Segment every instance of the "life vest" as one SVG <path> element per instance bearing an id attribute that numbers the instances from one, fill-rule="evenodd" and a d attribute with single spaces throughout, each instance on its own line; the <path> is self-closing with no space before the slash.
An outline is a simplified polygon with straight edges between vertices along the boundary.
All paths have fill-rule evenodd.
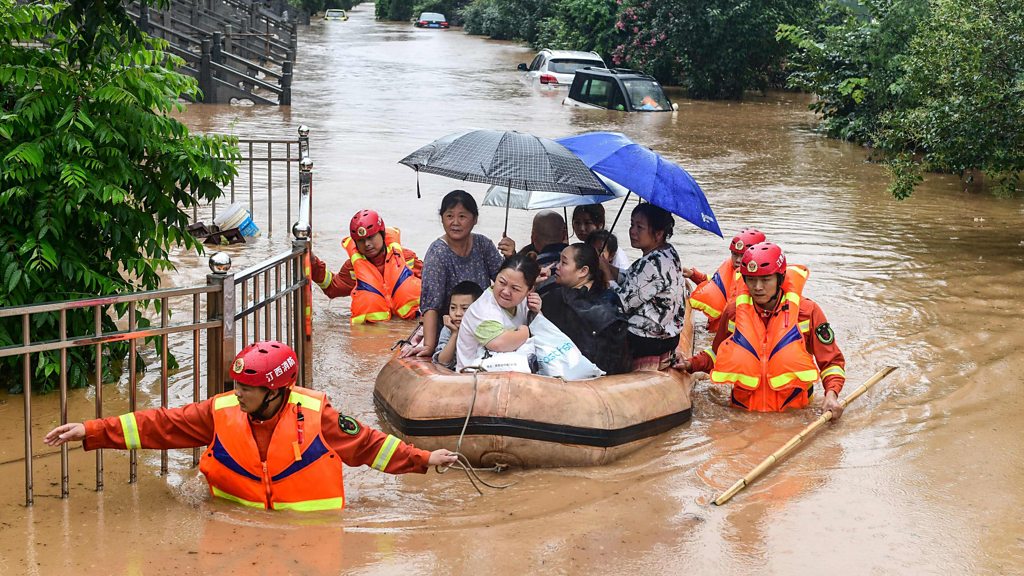
<path id="1" fill-rule="evenodd" d="M 708 319 L 708 330 L 713 333 L 717 333 L 719 326 L 719 319 L 727 304 L 735 297 L 737 285 L 743 283 L 740 272 L 733 266 L 731 258 L 724 261 L 713 275 L 698 286 L 691 295 L 690 302 L 691 307 L 701 311 Z"/>
<path id="2" fill-rule="evenodd" d="M 421 288 L 421 280 L 415 276 L 412 270 L 415 264 L 415 260 L 406 261 L 400 241 L 400 230 L 388 227 L 385 232 L 385 259 L 382 272 L 357 250 L 356 243 L 351 237 L 346 237 L 342 243 L 351 260 L 356 281 L 356 285 L 351 294 L 351 324 L 388 321 L 393 313 L 403 319 L 414 318 L 418 312 Z"/>
<path id="3" fill-rule="evenodd" d="M 258 448 L 250 428 L 248 415 L 242 411 L 233 391 L 214 396 L 214 440 L 208 447 L 200 463 L 200 471 L 206 476 L 212 495 L 250 507 L 280 510 L 285 509 L 304 511 L 339 509 L 344 507 L 342 460 L 324 439 L 321 429 L 321 412 L 326 402 L 326 394 L 300 387 L 292 387 L 269 445 L 266 462 L 261 462 Z M 303 437 L 299 441 L 300 426 Z"/>
<path id="4" fill-rule="evenodd" d="M 732 335 L 719 346 L 711 379 L 713 383 L 733 385 L 733 401 L 751 411 L 781 411 L 787 408 L 802 408 L 808 404 L 813 385 L 820 377 L 816 362 L 806 348 L 804 336 L 811 329 L 809 320 L 799 321 L 799 312 L 802 292 L 808 273 L 805 267 L 790 265 L 781 287 L 781 295 L 777 311 L 765 326 L 744 283 L 739 283 L 735 302 L 736 318 L 727 326 Z"/>

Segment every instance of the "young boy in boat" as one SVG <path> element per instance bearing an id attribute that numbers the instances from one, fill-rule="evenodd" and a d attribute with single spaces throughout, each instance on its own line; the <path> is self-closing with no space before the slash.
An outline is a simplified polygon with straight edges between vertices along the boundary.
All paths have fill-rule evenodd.
<path id="1" fill-rule="evenodd" d="M 736 299 L 726 306 L 721 316 L 721 330 L 717 333 L 711 348 L 676 364 L 676 368 L 690 372 L 709 372 L 712 383 L 732 385 L 732 405 L 751 411 L 776 412 L 807 406 L 813 394 L 815 381 L 821 381 L 825 390 L 822 411 L 832 411 L 835 420 L 842 416 L 843 409 L 837 398 L 845 382 L 845 359 L 835 340 L 835 335 L 819 305 L 801 295 L 806 275 L 788 274 L 785 255 L 777 245 L 765 242 L 750 246 L 743 255 L 740 269 L 742 277 Z M 771 350 L 769 359 L 760 357 Z"/>
<path id="2" fill-rule="evenodd" d="M 158 408 L 59 426 L 45 435 L 44 442 L 51 447 L 81 439 L 85 450 L 105 448 L 124 449 L 169 449 L 208 446 L 200 464 L 213 496 L 250 507 L 279 510 L 314 511 L 344 508 L 343 465 L 366 465 L 388 474 L 425 473 L 430 466 L 454 462 L 457 455 L 443 448 L 429 453 L 364 425 L 333 408 L 325 393 L 296 386 L 299 359 L 291 348 L 277 341 L 264 341 L 247 346 L 236 357 L 230 371 L 235 390 L 178 408 Z"/>
<path id="3" fill-rule="evenodd" d="M 479 285 L 472 281 L 463 281 L 455 286 L 450 297 L 449 313 L 443 317 L 443 326 L 438 339 L 437 350 L 433 356 L 433 361 L 452 370 L 456 368 L 456 353 L 459 328 L 466 310 L 480 297 L 483 292 Z"/>
<path id="4" fill-rule="evenodd" d="M 711 334 L 717 333 L 720 325 L 720 317 L 725 308 L 735 297 L 741 283 L 740 264 L 747 247 L 766 241 L 765 234 L 753 228 L 745 228 L 732 238 L 730 245 L 730 257 L 724 261 L 710 278 L 705 274 L 695 268 L 683 269 L 683 275 L 697 284 L 689 300 L 692 308 L 700 311 L 708 318 L 707 327 Z"/>
<path id="5" fill-rule="evenodd" d="M 404 319 L 415 318 L 419 314 L 422 262 L 414 252 L 401 246 L 399 229 L 386 228 L 383 219 L 374 210 L 361 210 L 354 215 L 350 222 L 350 235 L 341 242 L 349 257 L 338 273 L 331 273 L 324 262 L 314 255 L 312 259 L 311 276 L 329 298 L 351 296 L 351 324 L 360 324 L 386 321 L 395 316 Z"/>

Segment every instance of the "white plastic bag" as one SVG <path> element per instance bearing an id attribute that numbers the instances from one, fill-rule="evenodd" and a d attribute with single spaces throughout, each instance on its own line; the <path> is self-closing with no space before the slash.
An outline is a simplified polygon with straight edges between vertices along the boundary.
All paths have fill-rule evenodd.
<path id="1" fill-rule="evenodd" d="M 548 376 L 561 377 L 567 380 L 577 380 L 597 377 L 606 374 L 582 354 L 579 348 L 560 330 L 542 315 L 538 315 L 529 325 L 532 336 L 530 340 L 534 344 L 539 369 L 537 373 Z"/>
<path id="2" fill-rule="evenodd" d="M 535 353 L 532 341 L 528 340 L 516 350 L 511 352 L 498 352 L 486 351 L 484 356 L 467 365 L 466 368 L 478 367 L 488 372 L 512 372 L 531 373 L 529 357 Z"/>

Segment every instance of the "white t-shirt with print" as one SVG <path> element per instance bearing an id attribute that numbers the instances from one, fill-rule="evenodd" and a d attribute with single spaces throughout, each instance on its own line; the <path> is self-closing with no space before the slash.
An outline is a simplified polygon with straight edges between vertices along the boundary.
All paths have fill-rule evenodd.
<path id="1" fill-rule="evenodd" d="M 481 323 L 487 321 L 493 321 L 500 322 L 507 330 L 514 330 L 526 324 L 528 312 L 526 297 L 517 307 L 514 314 L 499 305 L 494 298 L 493 291 L 489 288 L 468 308 L 463 317 L 458 334 L 456 371 L 460 371 L 466 366 L 477 360 L 484 354 L 485 345 L 480 343 L 476 335 L 477 330 Z"/>

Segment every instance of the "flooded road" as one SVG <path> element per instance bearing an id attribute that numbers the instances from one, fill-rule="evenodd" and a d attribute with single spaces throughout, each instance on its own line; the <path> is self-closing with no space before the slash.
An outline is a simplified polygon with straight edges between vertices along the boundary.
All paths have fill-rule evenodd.
<path id="1" fill-rule="evenodd" d="M 727 394 L 702 381 L 695 390 L 693 420 L 618 463 L 602 468 L 516 471 L 499 478 L 516 486 L 479 496 L 461 473 L 389 476 L 365 468 L 345 470 L 348 507 L 342 515 L 267 514 L 207 501 L 204 482 L 187 465 L 191 451 L 175 451 L 169 478 L 159 477 L 159 453 L 143 454 L 138 484 L 127 486 L 127 457 L 107 452 L 105 492 L 93 492 L 93 455 L 73 450 L 71 499 L 59 501 L 59 457 L 41 458 L 36 468 L 36 505 L 24 509 L 20 429 L 0 431 L 0 574 L 51 574 L 66 571 L 114 574 L 237 573 L 256 574 L 709 574 L 1024 574 L 1024 394 L 1024 334 L 1020 301 L 1024 284 L 1024 202 L 965 192 L 953 177 L 930 177 L 910 201 L 899 203 L 887 196 L 884 170 L 865 162 L 864 150 L 818 136 L 802 95 L 773 95 L 736 104 L 681 101 L 677 114 L 634 114 L 562 108 L 561 93 L 540 93 L 519 82 L 514 66 L 534 55 L 520 46 L 402 24 L 375 23 L 370 5 L 360 5 L 346 22 L 316 22 L 302 35 L 292 108 L 192 106 L 184 118 L 195 130 L 290 138 L 299 124 L 309 124 L 315 171 L 315 251 L 336 270 L 344 260 L 340 243 L 352 212 L 372 206 L 403 233 L 404 244 L 420 254 L 442 232 L 436 210 L 445 191 L 463 186 L 481 198 L 484 187 L 422 175 L 422 199 L 417 199 L 415 174 L 396 161 L 428 141 L 462 128 L 516 129 L 554 138 L 595 129 L 620 131 L 685 166 L 704 188 L 726 234 L 754 225 L 813 271 L 805 293 L 823 305 L 847 358 L 848 392 L 885 364 L 900 369 L 849 408 L 842 419 L 720 509 L 709 502 L 818 415 L 814 410 L 779 415 L 747 414 L 727 408 Z M 390 345 L 409 330 L 407 323 L 350 329 L 347 299 L 331 302 L 315 294 L 316 380 L 340 410 L 374 426 L 372 384 Z M 679 222 L 672 240 L 686 264 L 712 271 L 726 255 L 726 241 Z M 38 437 L 57 419 L 56 395 L 35 399 Z M 202 281 L 206 258 L 184 257 L 175 285 Z M 477 231 L 499 239 L 504 210 L 484 207 Z M 532 214 L 512 211 L 509 231 L 521 246 L 527 240 Z M 21 396 L 0 396 L 0 419 L 19 423 Z M 235 271 L 273 252 L 267 244 L 236 252 Z M 68 415 L 77 420 L 92 415 L 88 394 L 75 390 Z M 51 453 L 38 441 L 36 454 Z"/>

